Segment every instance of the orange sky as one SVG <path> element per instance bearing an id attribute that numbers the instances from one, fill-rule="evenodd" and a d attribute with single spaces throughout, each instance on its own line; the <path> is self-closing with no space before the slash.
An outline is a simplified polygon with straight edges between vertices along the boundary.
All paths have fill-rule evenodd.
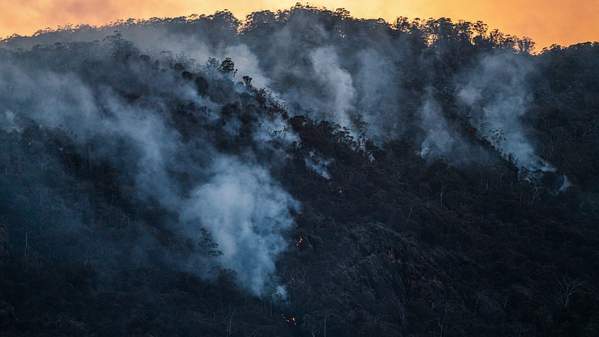
<path id="1" fill-rule="evenodd" d="M 542 47 L 555 43 L 566 45 L 578 42 L 599 40 L 599 0 L 471 0 L 316 0 L 309 2 L 314 5 L 323 5 L 331 9 L 343 7 L 351 11 L 354 16 L 393 19 L 398 16 L 419 17 L 423 18 L 446 16 L 454 19 L 483 20 L 493 28 L 498 28 L 507 33 L 530 36 Z M 24 35 L 30 34 L 41 28 L 80 23 L 100 24 L 129 17 L 144 18 L 155 16 L 176 16 L 194 14 L 210 14 L 219 9 L 228 8 L 240 19 L 253 10 L 285 8 L 291 7 L 297 0 L 254 0 L 248 1 L 234 0 L 207 1 L 203 0 L 0 0 L 0 36 L 7 36 L 13 33 Z"/>

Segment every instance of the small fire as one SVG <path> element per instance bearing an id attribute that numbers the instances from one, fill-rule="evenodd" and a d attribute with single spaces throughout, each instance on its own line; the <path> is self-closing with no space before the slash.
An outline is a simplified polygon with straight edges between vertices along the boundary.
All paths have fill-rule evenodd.
<path id="1" fill-rule="evenodd" d="M 295 316 L 291 315 L 283 315 L 282 314 L 283 318 L 289 326 L 295 326 L 297 325 L 297 321 Z"/>
<path id="2" fill-rule="evenodd" d="M 296 241 L 296 247 L 299 249 L 303 248 L 303 247 L 305 243 L 305 238 L 304 240 L 303 236 L 300 236 Z"/>

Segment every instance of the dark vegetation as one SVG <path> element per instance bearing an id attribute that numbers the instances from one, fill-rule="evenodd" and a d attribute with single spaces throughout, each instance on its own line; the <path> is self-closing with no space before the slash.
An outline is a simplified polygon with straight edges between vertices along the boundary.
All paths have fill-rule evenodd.
<path id="1" fill-rule="evenodd" d="M 296 226 L 284 234 L 290 247 L 277 258 L 276 276 L 287 287 L 288 300 L 249 294 L 236 280 L 234 271 L 222 270 L 211 279 L 173 262 L 193 255 L 218 256 L 218 248 L 207 236 L 195 243 L 172 228 L 178 216 L 154 198 L 140 197 L 136 183 L 139 163 L 124 163 L 138 150 L 119 139 L 106 156 L 104 145 L 112 138 L 101 133 L 84 138 L 67 126 L 46 127 L 34 117 L 17 115 L 18 126 L 0 128 L 0 331 L 2 336 L 552 336 L 599 336 L 599 45 L 590 43 L 566 47 L 554 46 L 532 54 L 533 42 L 491 31 L 482 23 L 452 22 L 447 19 L 386 22 L 352 18 L 348 13 L 298 6 L 286 11 L 253 13 L 243 24 L 226 11 L 210 16 L 117 23 L 107 28 L 76 27 L 68 30 L 41 32 L 33 38 L 14 37 L 3 42 L 0 61 L 27 69 L 43 69 L 60 74 L 74 74 L 98 96 L 106 87 L 126 107 L 155 107 L 187 150 L 176 152 L 176 162 L 195 169 L 215 152 L 262 165 L 302 207 L 292 213 Z M 373 49 L 396 60 L 390 67 L 401 75 L 390 96 L 403 96 L 393 119 L 402 131 L 369 133 L 363 126 L 358 135 L 315 113 L 311 95 L 318 95 L 308 79 L 275 74 L 277 66 L 309 63 L 293 45 L 282 54 L 259 45 L 276 44 L 268 39 L 285 26 L 298 49 L 333 44 L 342 63 L 351 60 L 356 45 Z M 482 55 L 505 53 L 535 65 L 528 78 L 531 102 L 522 120 L 538 154 L 573 183 L 566 191 L 556 192 L 554 172 L 541 173 L 525 180 L 520 167 L 471 127 L 455 97 L 457 76 L 475 65 Z M 276 93 L 297 92 L 301 98 L 281 104 L 266 90 L 251 86 L 252 79 L 235 70 L 235 55 L 199 67 L 181 57 L 148 55 L 128 41 L 125 30 L 144 25 L 201 37 L 210 46 L 237 40 L 251 46 Z M 427 131 L 418 121 L 423 97 L 434 95 L 450 128 L 468 144 L 482 148 L 484 160 L 457 161 L 452 154 L 426 159 L 419 154 Z M 255 140 L 263 122 L 283 119 L 286 132 L 298 136 L 290 143 L 273 136 L 264 142 Z M 329 160 L 330 180 L 307 168 L 306 159 L 314 153 Z M 192 170 L 173 165 L 166 169 L 182 187 L 198 178 Z M 74 42 L 73 35 L 101 31 L 124 30 L 98 41 Z M 170 91 L 188 87 L 214 104 L 204 106 Z M 18 112 L 21 105 L 0 101 L 0 107 Z M 358 120 L 365 108 L 356 104 Z M 216 110 L 216 117 L 207 117 L 209 109 Z M 384 97 L 379 104 L 396 104 Z M 31 38 L 38 46 L 26 49 Z"/>

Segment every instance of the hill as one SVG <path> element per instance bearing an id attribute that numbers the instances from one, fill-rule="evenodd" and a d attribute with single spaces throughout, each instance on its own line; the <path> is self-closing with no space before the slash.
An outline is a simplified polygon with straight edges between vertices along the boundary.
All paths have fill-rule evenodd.
<path id="1" fill-rule="evenodd" d="M 209 16 L 119 22 L 103 27 L 73 27 L 4 40 L 0 45 L 0 327 L 4 336 L 592 336 L 599 334 L 599 227 L 599 45 L 591 43 L 533 51 L 533 41 L 488 30 L 484 23 L 452 22 L 447 19 L 387 22 L 354 18 L 347 13 L 299 5 L 283 12 L 255 12 L 241 22 L 226 11 Z"/>

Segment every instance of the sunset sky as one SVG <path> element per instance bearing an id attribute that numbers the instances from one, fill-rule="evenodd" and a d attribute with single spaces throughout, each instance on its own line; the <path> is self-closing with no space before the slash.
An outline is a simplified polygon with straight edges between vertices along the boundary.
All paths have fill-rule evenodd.
<path id="1" fill-rule="evenodd" d="M 351 11 L 354 16 L 392 20 L 398 16 L 417 17 L 425 18 L 445 16 L 453 19 L 482 20 L 488 23 L 490 27 L 499 29 L 507 33 L 532 37 L 541 48 L 556 43 L 566 45 L 578 42 L 599 40 L 599 0 L 480 0 L 476 1 L 456 0 L 320 0 L 309 2 L 313 5 L 325 6 L 331 9 L 343 7 Z M 15 33 L 23 35 L 33 34 L 38 29 L 63 25 L 85 23 L 97 25 L 107 23 L 118 19 L 175 16 L 194 14 L 210 14 L 219 9 L 229 9 L 240 19 L 253 10 L 289 8 L 298 1 L 266 0 L 255 0 L 251 1 L 231 0 L 210 1 L 198 0 L 0 0 L 0 36 L 4 37 Z"/>

